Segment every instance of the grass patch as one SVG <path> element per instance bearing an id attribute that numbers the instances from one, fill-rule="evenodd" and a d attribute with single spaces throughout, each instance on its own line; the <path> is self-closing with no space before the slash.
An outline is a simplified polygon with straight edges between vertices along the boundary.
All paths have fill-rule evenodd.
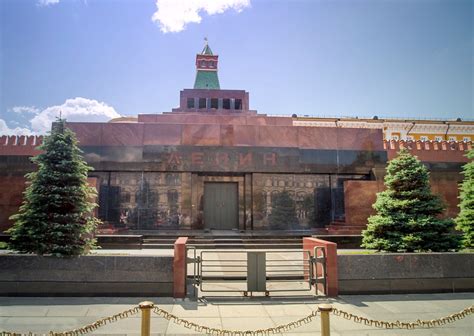
<path id="1" fill-rule="evenodd" d="M 7 247 L 7 243 L 3 242 L 0 242 L 0 249 L 6 249 Z"/>

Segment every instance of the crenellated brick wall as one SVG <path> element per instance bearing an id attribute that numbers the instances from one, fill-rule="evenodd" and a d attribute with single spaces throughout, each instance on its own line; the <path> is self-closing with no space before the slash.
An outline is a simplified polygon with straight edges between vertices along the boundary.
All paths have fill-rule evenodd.
<path id="1" fill-rule="evenodd" d="M 11 155 L 32 156 L 36 155 L 41 152 L 36 148 L 41 144 L 43 140 L 43 136 L 34 136 L 36 135 L 28 136 L 19 136 L 15 135 L 7 136 L 5 135 L 0 137 L 0 155 Z"/>
<path id="2" fill-rule="evenodd" d="M 472 148 L 472 142 L 439 141 L 406 141 L 402 140 L 398 141 L 394 140 L 384 140 L 384 147 L 387 151 L 389 160 L 397 156 L 397 153 L 403 148 L 408 148 L 410 152 L 424 162 L 459 162 L 461 163 L 469 161 L 465 156 L 466 152 Z"/>

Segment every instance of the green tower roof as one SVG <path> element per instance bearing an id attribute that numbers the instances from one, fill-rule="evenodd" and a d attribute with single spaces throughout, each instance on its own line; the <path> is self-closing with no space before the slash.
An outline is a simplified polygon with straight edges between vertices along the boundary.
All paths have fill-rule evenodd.
<path id="1" fill-rule="evenodd" d="M 198 70 L 196 76 L 194 87 L 194 89 L 215 89 L 219 90 L 220 86 L 217 71 L 208 71 Z"/>
<path id="2" fill-rule="evenodd" d="M 206 43 L 201 53 L 203 55 L 213 55 L 212 51 L 207 42 L 206 40 Z"/>
<path id="3" fill-rule="evenodd" d="M 205 38 L 205 44 L 200 54 L 197 54 L 196 59 L 197 72 L 195 78 L 194 89 L 210 89 L 219 90 L 220 87 L 217 70 L 217 66 L 218 56 L 213 54 L 211 48 L 209 47 L 207 38 Z"/>

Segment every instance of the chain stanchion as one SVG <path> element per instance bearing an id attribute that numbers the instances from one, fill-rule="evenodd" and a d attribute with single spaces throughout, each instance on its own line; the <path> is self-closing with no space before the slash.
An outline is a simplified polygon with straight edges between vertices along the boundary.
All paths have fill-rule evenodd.
<path id="1" fill-rule="evenodd" d="M 154 303 L 150 301 L 139 302 L 139 307 L 141 311 L 142 316 L 141 321 L 141 336 L 150 336 L 150 326 L 151 320 L 150 322 L 151 314 L 151 309 L 154 308 Z"/>
<path id="2" fill-rule="evenodd" d="M 318 309 L 321 314 L 321 336 L 330 336 L 330 317 L 329 315 L 331 311 L 332 313 L 333 307 L 329 304 L 322 304 L 318 306 Z"/>

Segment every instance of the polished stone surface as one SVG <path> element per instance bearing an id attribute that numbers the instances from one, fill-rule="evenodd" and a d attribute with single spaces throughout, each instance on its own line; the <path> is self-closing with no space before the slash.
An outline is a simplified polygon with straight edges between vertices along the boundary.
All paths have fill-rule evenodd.
<path id="1" fill-rule="evenodd" d="M 40 257 L 32 255 L 22 255 L 0 254 L 0 295 L 23 295 L 27 294 L 36 295 L 109 295 L 113 293 L 152 293 L 166 295 L 171 295 L 173 279 L 173 256 L 143 256 L 127 255 L 123 256 L 111 255 L 89 255 L 71 259 L 47 257 Z"/>
<path id="2" fill-rule="evenodd" d="M 45 333 L 51 330 L 58 331 L 76 328 L 127 309 L 142 301 L 151 300 L 159 307 L 187 320 L 212 327 L 240 330 L 259 329 L 288 323 L 308 315 L 326 300 L 313 298 L 262 298 L 242 299 L 229 297 L 222 299 L 209 298 L 198 302 L 190 301 L 176 301 L 169 298 L 140 297 L 130 298 L 12 298 L 2 297 L 0 301 L 0 331 L 6 330 L 20 332 L 34 331 L 38 333 Z M 406 322 L 418 319 L 430 320 L 457 312 L 472 304 L 474 297 L 474 293 L 452 294 L 373 295 L 343 295 L 334 300 L 328 300 L 336 308 L 368 318 L 392 321 L 399 320 Z M 386 330 L 354 323 L 335 316 L 330 317 L 331 336 L 367 335 L 374 336 L 399 335 L 408 335 L 426 336 L 431 335 L 448 335 L 469 336 L 474 334 L 474 317 L 471 315 L 464 319 L 438 328 L 409 330 Z M 140 317 L 136 316 L 107 325 L 94 332 L 95 335 L 140 335 Z M 153 314 L 151 322 L 151 335 L 171 335 L 200 334 L 181 325 L 175 324 Z M 311 322 L 289 332 L 283 335 L 320 335 L 320 315 Z"/>

